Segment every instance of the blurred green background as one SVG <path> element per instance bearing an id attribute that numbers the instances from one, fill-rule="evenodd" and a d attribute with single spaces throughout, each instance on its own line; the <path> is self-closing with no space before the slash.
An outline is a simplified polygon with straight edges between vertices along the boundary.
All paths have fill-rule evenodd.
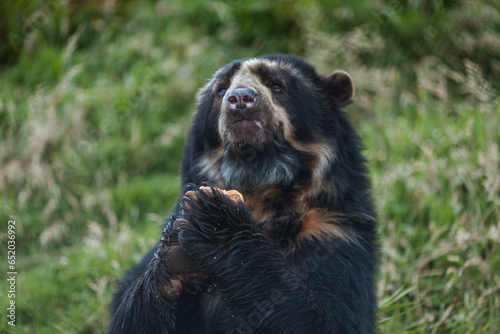
<path id="1" fill-rule="evenodd" d="M 125 272 L 149 250 L 161 234 L 160 223 L 179 196 L 179 166 L 186 134 L 195 106 L 196 93 L 217 68 L 234 59 L 272 53 L 298 54 L 325 75 L 338 68 L 350 72 L 356 85 L 356 102 L 346 108 L 363 136 L 374 182 L 374 193 L 380 217 L 381 264 L 378 280 L 380 333 L 500 333 L 500 107 L 496 97 L 500 86 L 500 5 L 498 1 L 327 0 L 271 1 L 258 0 L 186 1 L 11 0 L 0 3 L 0 222 L 0 258 L 7 263 L 7 220 L 17 219 L 17 333 L 103 333 L 109 320 L 109 305 L 115 286 Z M 0 291 L 1 311 L 0 332 L 10 331 L 5 315 L 8 285 L 4 279 Z"/>

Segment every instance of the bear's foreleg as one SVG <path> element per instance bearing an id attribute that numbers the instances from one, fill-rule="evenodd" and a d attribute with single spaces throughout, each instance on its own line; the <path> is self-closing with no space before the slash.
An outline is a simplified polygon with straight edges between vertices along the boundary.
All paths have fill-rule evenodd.
<path id="1" fill-rule="evenodd" d="M 254 221 L 249 210 L 243 202 L 231 198 L 216 188 L 204 187 L 188 192 L 181 202 L 181 219 L 186 222 L 179 226 L 179 241 L 181 246 L 195 261 L 199 268 L 216 288 L 231 316 L 238 322 L 237 326 L 242 332 L 271 333 L 321 333 L 326 330 L 327 324 L 325 312 L 316 301 L 315 293 L 294 273 L 277 247 L 258 227 Z"/>

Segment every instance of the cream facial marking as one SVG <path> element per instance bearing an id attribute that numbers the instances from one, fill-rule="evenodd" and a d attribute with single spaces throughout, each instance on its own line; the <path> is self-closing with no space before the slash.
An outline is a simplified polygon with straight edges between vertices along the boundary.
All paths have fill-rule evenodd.
<path id="1" fill-rule="evenodd" d="M 311 188 L 320 190 L 326 186 L 322 180 L 327 168 L 335 159 L 335 150 L 332 145 L 320 140 L 310 143 L 303 143 L 295 139 L 293 127 L 288 112 L 274 99 L 272 90 L 254 73 L 263 67 L 267 67 L 271 73 L 275 70 L 284 69 L 302 83 L 308 86 L 314 86 L 309 79 L 303 76 L 300 71 L 285 63 L 264 59 L 249 59 L 244 62 L 234 74 L 226 91 L 241 87 L 252 89 L 258 95 L 259 103 L 252 112 L 251 119 L 261 131 L 256 131 L 251 135 L 256 138 L 255 142 L 261 142 L 265 141 L 264 137 L 268 134 L 281 132 L 285 140 L 297 150 L 313 154 L 314 158 L 309 167 L 312 171 L 312 182 L 316 184 Z M 221 111 L 218 124 L 218 131 L 223 143 L 234 141 L 234 134 L 229 129 L 230 125 L 229 112 L 225 100 L 226 96 L 222 96 L 220 103 Z M 224 155 L 224 143 L 214 156 L 204 158 L 202 163 L 204 174 L 208 176 L 215 181 L 220 174 L 215 171 L 220 170 L 221 162 Z M 216 83 L 213 78 L 208 84 L 215 87 Z"/>

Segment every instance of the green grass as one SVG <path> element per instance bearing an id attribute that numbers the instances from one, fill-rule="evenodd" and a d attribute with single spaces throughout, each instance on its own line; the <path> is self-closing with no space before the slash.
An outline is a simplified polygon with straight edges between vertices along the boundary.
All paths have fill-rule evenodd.
<path id="1" fill-rule="evenodd" d="M 16 53 L 8 53 L 9 64 L 0 68 L 0 222 L 17 219 L 17 333 L 102 333 L 106 329 L 112 292 L 123 275 L 159 239 L 161 219 L 168 214 L 179 194 L 179 170 L 186 133 L 195 107 L 196 93 L 217 68 L 233 59 L 271 53 L 294 53 L 310 61 L 323 75 L 340 68 L 352 74 L 356 87 L 356 102 L 346 108 L 365 141 L 374 184 L 374 193 L 380 217 L 379 326 L 380 333 L 498 333 L 500 329 L 500 130 L 500 105 L 496 98 L 498 91 L 499 24 L 492 3 L 477 1 L 465 8 L 460 2 L 418 4 L 395 1 L 386 4 L 376 1 L 335 2 L 309 1 L 288 2 L 246 1 L 207 2 L 199 0 L 190 2 L 126 2 L 112 9 L 51 7 L 44 10 L 49 19 L 25 36 L 16 21 L 8 28 L 24 37 Z M 6 259 L 7 229 L 0 231 L 0 257 Z M 0 290 L 1 309 L 7 302 L 5 281 Z M 5 316 L 1 316 L 0 332 L 9 330 Z M 64 21 L 71 11 L 71 21 Z M 2 45 L 0 53 L 10 48 Z"/>
<path id="2" fill-rule="evenodd" d="M 500 209 L 499 204 L 499 154 L 498 145 L 500 138 L 497 129 L 500 111 L 498 104 L 493 110 L 486 112 L 474 107 L 458 106 L 453 114 L 447 115 L 443 110 L 437 111 L 434 106 L 404 109 L 407 118 L 396 118 L 391 115 L 377 113 L 375 123 L 379 125 L 364 123 L 361 128 L 369 148 L 368 152 L 375 181 L 375 197 L 381 213 L 380 227 L 382 263 L 379 282 L 382 291 L 403 286 L 412 288 L 406 299 L 418 305 L 414 310 L 395 319 L 391 326 L 416 325 L 426 331 L 472 333 L 494 333 L 499 326 L 500 305 L 493 301 L 499 290 L 499 278 L 500 258 L 498 254 Z"/>

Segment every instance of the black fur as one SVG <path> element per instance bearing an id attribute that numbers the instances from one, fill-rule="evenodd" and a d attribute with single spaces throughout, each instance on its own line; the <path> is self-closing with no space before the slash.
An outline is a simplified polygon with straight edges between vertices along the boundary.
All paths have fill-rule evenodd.
<path id="1" fill-rule="evenodd" d="M 162 259 L 166 245 L 162 241 L 135 267 L 129 272 L 119 287 L 113 302 L 113 311 L 108 333 L 374 333 L 376 308 L 374 276 L 376 271 L 377 257 L 374 210 L 370 196 L 370 186 L 360 139 L 332 90 L 327 77 L 318 76 L 313 67 L 297 58 L 288 56 L 264 56 L 262 65 L 250 67 L 252 75 L 266 87 L 278 83 L 282 89 L 272 93 L 273 102 L 287 112 L 293 131 L 293 139 L 303 145 L 299 147 L 283 134 L 284 123 L 276 124 L 270 134 L 271 125 L 263 125 L 266 138 L 263 145 L 255 145 L 250 141 L 240 146 L 221 138 L 219 120 L 224 111 L 222 96 L 217 93 L 222 88 L 229 88 L 236 73 L 248 63 L 248 58 L 224 66 L 201 92 L 197 111 L 189 134 L 182 167 L 182 183 L 199 185 L 206 181 L 212 184 L 203 191 L 195 186 L 183 186 L 183 193 L 189 190 L 197 196 L 182 196 L 172 216 L 188 223 L 181 225 L 178 236 L 179 244 L 195 261 L 208 287 L 196 292 L 184 290 L 178 298 L 170 298 L 164 291 L 176 280 L 181 280 L 184 288 L 191 278 L 173 275 Z M 332 151 L 323 173 L 314 174 L 314 167 L 319 163 L 315 143 L 322 143 Z M 337 219 L 328 222 L 316 221 L 306 228 L 306 215 L 316 210 L 328 218 L 330 213 Z M 245 203 L 233 201 L 212 186 L 238 190 L 244 194 Z M 265 104 L 252 111 L 248 119 L 267 119 L 273 111 Z M 218 150 L 223 150 L 210 173 L 204 168 L 203 159 L 216 156 Z"/>

